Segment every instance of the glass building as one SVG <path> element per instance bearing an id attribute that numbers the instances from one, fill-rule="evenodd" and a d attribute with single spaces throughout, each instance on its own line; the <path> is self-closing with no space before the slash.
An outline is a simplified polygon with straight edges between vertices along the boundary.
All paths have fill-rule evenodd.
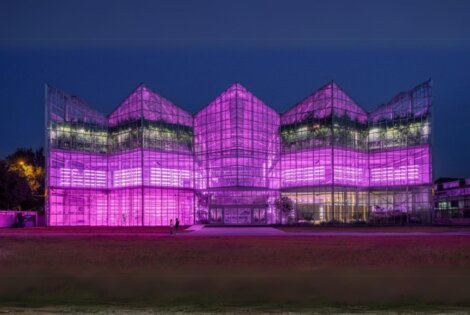
<path id="1" fill-rule="evenodd" d="M 436 181 L 434 185 L 434 214 L 435 218 L 434 223 L 438 224 L 449 225 L 453 224 L 458 225 L 470 225 L 470 179 L 454 179 L 444 178 Z"/>
<path id="2" fill-rule="evenodd" d="M 391 223 L 430 222 L 432 214 L 431 129 L 431 82 L 427 81 L 409 91 L 400 93 L 389 102 L 368 113 L 359 106 L 334 82 L 329 83 L 284 113 L 279 114 L 239 84 L 234 84 L 193 116 L 143 85 L 138 86 L 111 114 L 105 116 L 90 108 L 84 100 L 46 85 L 47 188 L 46 209 L 47 225 L 168 226 L 171 219 L 179 218 L 181 224 L 279 224 L 284 215 L 274 206 L 281 195 L 293 200 L 294 210 L 288 215 L 290 220 L 315 224 L 327 222 L 358 222 Z"/>

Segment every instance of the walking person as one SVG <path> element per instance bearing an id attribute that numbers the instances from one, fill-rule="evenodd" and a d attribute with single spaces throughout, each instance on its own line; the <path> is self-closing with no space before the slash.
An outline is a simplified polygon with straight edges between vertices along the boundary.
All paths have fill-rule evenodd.
<path id="1" fill-rule="evenodd" d="M 175 236 L 177 234 L 179 226 L 179 220 L 180 219 L 176 218 L 175 225 Z"/>
<path id="2" fill-rule="evenodd" d="M 170 222 L 170 230 L 169 231 L 170 235 L 173 235 L 173 227 L 174 229 L 173 219 L 171 219 Z"/>

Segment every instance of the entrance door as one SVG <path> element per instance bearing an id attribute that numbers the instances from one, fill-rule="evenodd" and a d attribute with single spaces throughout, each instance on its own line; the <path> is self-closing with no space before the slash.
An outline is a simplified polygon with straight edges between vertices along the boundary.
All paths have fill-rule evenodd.
<path id="1" fill-rule="evenodd" d="M 231 224 L 235 225 L 238 224 L 242 225 L 257 224 L 267 224 L 266 208 L 238 207 L 221 207 L 215 207 L 210 209 L 209 214 L 209 220 L 210 224 Z"/>
<path id="2" fill-rule="evenodd" d="M 266 224 L 266 208 L 254 208 L 253 211 L 253 224 Z"/>
<path id="3" fill-rule="evenodd" d="M 224 215 L 224 223 L 227 224 L 238 224 L 238 209 L 236 208 L 225 208 Z"/>
<path id="4" fill-rule="evenodd" d="M 252 223 L 251 212 L 252 209 L 250 208 L 238 208 L 238 224 L 250 224 Z"/>
<path id="5" fill-rule="evenodd" d="M 211 208 L 209 214 L 209 220 L 211 224 L 223 224 L 223 209 L 221 208 Z"/>
<path id="6" fill-rule="evenodd" d="M 251 208 L 233 208 L 229 207 L 231 208 L 225 208 L 224 211 L 224 223 L 227 224 L 251 224 Z"/>

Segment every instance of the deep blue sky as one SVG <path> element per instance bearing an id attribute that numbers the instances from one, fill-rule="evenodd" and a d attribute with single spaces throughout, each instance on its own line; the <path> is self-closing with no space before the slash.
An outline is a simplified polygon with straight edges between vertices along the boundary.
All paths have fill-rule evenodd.
<path id="1" fill-rule="evenodd" d="M 193 113 L 205 105 L 235 81 L 239 81 L 269 105 L 282 112 L 333 78 L 362 106 L 369 110 L 388 100 L 397 92 L 408 89 L 430 78 L 434 81 L 434 176 L 470 177 L 470 1 L 382 1 L 378 0 L 340 1 L 91 1 L 0 1 L 0 156 L 5 156 L 19 147 L 40 147 L 44 141 L 44 83 L 50 83 L 74 95 L 79 95 L 103 113 L 108 113 L 141 82 Z"/>

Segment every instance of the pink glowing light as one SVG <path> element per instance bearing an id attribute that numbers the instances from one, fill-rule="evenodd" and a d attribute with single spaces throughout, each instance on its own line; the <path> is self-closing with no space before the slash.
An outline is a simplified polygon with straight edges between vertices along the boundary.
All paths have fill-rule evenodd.
<path id="1" fill-rule="evenodd" d="M 371 183 L 383 182 L 385 178 L 386 181 L 405 180 L 417 180 L 419 177 L 419 167 L 416 165 L 409 165 L 411 166 L 389 167 L 384 167 L 371 169 Z"/>
<path id="2" fill-rule="evenodd" d="M 312 181 L 312 182 L 319 181 L 325 181 L 325 166 L 319 166 L 317 167 L 305 167 L 290 169 L 282 169 L 282 180 L 285 185 L 289 185 L 289 183 L 307 182 Z"/>
<path id="3" fill-rule="evenodd" d="M 280 115 L 238 83 L 233 85 L 193 116 L 143 85 L 138 86 L 107 118 L 89 108 L 83 100 L 70 96 L 50 86 L 47 93 L 48 133 L 47 184 L 48 188 L 47 215 L 49 225 L 103 225 L 107 226 L 168 225 L 171 219 L 179 218 L 182 224 L 190 224 L 211 218 L 219 220 L 224 212 L 226 223 L 279 223 L 279 215 L 274 206 L 276 198 L 286 191 L 300 194 L 302 198 L 321 203 L 319 219 L 323 220 L 329 215 L 325 210 L 332 197 L 333 186 L 339 186 L 346 193 L 352 192 L 348 202 L 354 199 L 355 193 L 367 194 L 371 201 L 360 201 L 371 210 L 382 196 L 380 192 L 392 187 L 395 192 L 406 192 L 415 189 L 425 197 L 432 181 L 430 146 L 424 134 L 420 143 L 397 142 L 384 121 L 398 120 L 406 122 L 427 115 L 431 102 L 429 81 L 410 91 L 402 93 L 372 113 L 367 113 L 333 81 Z M 372 147 L 368 141 L 367 135 L 371 128 L 377 129 Z M 387 145 L 383 145 L 382 133 L 393 138 Z M 399 202 L 404 194 L 389 199 Z M 399 206 L 385 205 L 391 209 L 402 207 L 406 202 Z M 322 196 L 313 195 L 317 188 Z M 281 138 L 281 126 L 286 128 Z"/>
<path id="4" fill-rule="evenodd" d="M 335 166 L 334 169 L 334 176 L 335 182 L 348 183 L 355 185 L 359 185 L 364 179 L 366 169 L 362 168 L 355 167 L 341 166 Z"/>
<path id="5" fill-rule="evenodd" d="M 163 168 L 156 168 L 154 167 L 150 169 L 150 184 L 152 185 L 170 187 L 179 187 L 192 188 L 192 172 L 189 170 L 183 170 Z"/>
<path id="6" fill-rule="evenodd" d="M 84 170 L 65 168 L 60 168 L 60 186 L 67 187 L 85 187 L 102 188 L 106 187 L 106 171 L 90 170 Z"/>
<path id="7" fill-rule="evenodd" d="M 412 184 L 412 185 L 423 184 L 430 184 L 432 180 L 431 173 L 430 149 L 428 145 L 418 146 L 403 149 L 398 149 L 369 152 L 370 186 L 392 186 Z"/>
<path id="8" fill-rule="evenodd" d="M 115 170 L 113 173 L 113 186 L 116 187 L 125 187 L 138 186 L 142 185 L 142 169 L 140 168 L 133 168 L 129 169 Z"/>
<path id="9" fill-rule="evenodd" d="M 361 123 L 366 123 L 369 115 L 347 95 L 335 82 L 331 82 L 319 90 L 302 101 L 282 115 L 281 120 L 281 124 L 290 124 L 302 121 L 309 118 L 321 119 L 329 116 L 333 114 L 339 117 L 346 116 Z"/>
<path id="10" fill-rule="evenodd" d="M 192 116 L 188 113 L 175 105 L 170 101 L 154 92 L 144 85 L 142 84 L 137 87 L 137 89 L 128 96 L 108 117 L 109 126 L 116 126 L 123 122 L 131 120 L 136 120 L 140 119 L 142 115 L 145 119 L 153 121 L 165 121 L 174 124 L 179 124 L 185 126 L 192 126 Z"/>

